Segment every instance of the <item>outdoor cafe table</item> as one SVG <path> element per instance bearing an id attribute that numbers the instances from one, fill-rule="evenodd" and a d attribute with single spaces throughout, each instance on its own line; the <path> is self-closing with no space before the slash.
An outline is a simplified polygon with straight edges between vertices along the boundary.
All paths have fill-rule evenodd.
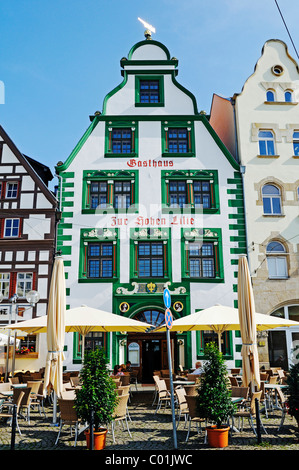
<path id="1" fill-rule="evenodd" d="M 265 383 L 264 387 L 266 391 L 267 390 L 274 390 L 275 394 L 275 406 L 269 406 L 273 409 L 281 409 L 281 407 L 279 405 L 278 397 L 278 393 L 277 390 L 280 389 L 282 390 L 288 387 L 287 385 Z"/>
<path id="2" fill-rule="evenodd" d="M 177 385 L 194 385 L 195 383 L 195 381 L 187 381 L 177 380 L 172 382 L 174 383 L 172 384 Z"/>

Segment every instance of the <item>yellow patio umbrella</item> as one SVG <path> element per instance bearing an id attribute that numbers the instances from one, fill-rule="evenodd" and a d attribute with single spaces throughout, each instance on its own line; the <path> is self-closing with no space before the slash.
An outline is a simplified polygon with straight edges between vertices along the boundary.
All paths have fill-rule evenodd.
<path id="1" fill-rule="evenodd" d="M 44 393 L 52 386 L 57 396 L 61 397 L 63 385 L 63 367 L 64 353 L 63 355 L 65 332 L 65 320 L 66 298 L 65 278 L 63 258 L 61 257 L 57 257 L 54 262 L 51 281 L 49 296 L 47 318 L 47 344 L 48 350 L 45 369 L 44 380 Z"/>
<path id="2" fill-rule="evenodd" d="M 238 264 L 238 305 L 240 328 L 242 343 L 241 353 L 242 359 L 242 367 L 243 371 L 242 378 L 243 386 L 248 387 L 250 383 L 253 388 L 254 380 L 260 389 L 260 382 L 259 361 L 256 334 L 255 305 L 251 280 L 246 256 L 240 256 Z"/>
<path id="3" fill-rule="evenodd" d="M 83 305 L 82 306 L 71 309 L 65 311 L 65 332 L 78 332 L 83 338 L 83 346 L 82 357 L 84 357 L 84 339 L 86 335 L 91 332 L 118 332 L 122 331 L 127 332 L 144 332 L 153 326 L 144 322 L 94 308 Z M 11 329 L 15 329 L 32 334 L 45 333 L 47 332 L 47 316 L 43 316 L 11 325 Z"/>

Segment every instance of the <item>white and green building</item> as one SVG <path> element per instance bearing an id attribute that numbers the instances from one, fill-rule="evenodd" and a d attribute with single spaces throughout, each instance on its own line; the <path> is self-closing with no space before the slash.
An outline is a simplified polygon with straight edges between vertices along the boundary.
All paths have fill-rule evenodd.
<path id="1" fill-rule="evenodd" d="M 59 162 L 56 167 L 59 183 L 58 195 L 60 200 L 62 218 L 58 226 L 57 249 L 62 251 L 65 263 L 68 308 L 85 305 L 159 325 L 164 322 L 163 290 L 167 285 L 171 294 L 173 318 L 178 318 L 217 304 L 237 306 L 237 267 L 239 254 L 246 252 L 242 182 L 238 164 L 213 130 L 206 115 L 198 112 L 195 96 L 177 81 L 178 62 L 163 44 L 149 38 L 134 45 L 126 58 L 120 59 L 122 82 L 105 97 L 102 111 L 90 117 L 91 123 L 83 136 L 65 162 Z M 129 359 L 139 371 L 139 380 L 145 382 L 151 380 L 153 370 L 168 367 L 165 333 L 128 334 L 123 332 L 111 334 L 95 333 L 86 339 L 86 345 L 101 344 L 106 350 L 112 366 Z M 192 367 L 197 359 L 203 358 L 204 343 L 211 339 L 212 332 L 171 333 L 174 364 Z M 241 339 L 236 331 L 223 334 L 223 351 L 230 367 L 240 364 Z M 65 368 L 70 369 L 81 368 L 80 337 L 75 333 L 66 335 Z"/>

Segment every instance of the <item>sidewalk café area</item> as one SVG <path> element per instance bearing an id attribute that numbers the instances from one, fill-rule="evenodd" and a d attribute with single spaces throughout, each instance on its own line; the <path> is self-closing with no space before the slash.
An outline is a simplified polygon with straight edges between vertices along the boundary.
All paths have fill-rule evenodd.
<path id="1" fill-rule="evenodd" d="M 31 387 L 31 400 L 20 405 L 17 421 L 18 427 L 15 431 L 14 450 L 66 450 L 81 451 L 88 450 L 84 433 L 80 424 L 78 436 L 68 424 L 63 424 L 59 437 L 60 419 L 59 404 L 56 410 L 56 418 L 53 420 L 54 406 L 53 395 L 43 399 L 39 397 L 42 381 L 42 370 L 32 374 L 18 374 L 7 383 L 0 383 L 0 450 L 10 450 L 12 430 L 9 419 L 5 414 L 7 401 L 12 399 L 15 389 L 24 391 Z M 105 451 L 173 451 L 173 426 L 170 402 L 166 395 L 161 393 L 162 388 L 169 390 L 167 371 L 157 371 L 154 376 L 155 380 L 153 384 L 139 384 L 134 379 L 129 381 L 129 399 L 127 403 L 127 427 L 116 421 L 112 434 L 112 425 L 108 427 Z M 279 368 L 261 372 L 263 394 L 260 403 L 260 414 L 263 427 L 260 443 L 248 419 L 244 419 L 243 426 L 236 415 L 230 424 L 229 446 L 221 450 L 284 450 L 299 450 L 299 435 L 295 420 L 288 414 L 282 399 L 285 388 L 285 376 Z M 176 417 L 177 451 L 217 450 L 210 447 L 205 438 L 205 422 L 196 422 L 191 411 L 184 403 L 191 403 L 183 397 L 195 394 L 200 379 L 194 375 L 181 372 L 179 375 L 173 374 Z M 241 370 L 229 370 L 228 386 L 231 390 L 233 399 L 241 395 Z M 68 398 L 75 395 L 75 388 L 79 386 L 77 373 L 64 374 L 64 396 Z M 125 377 L 115 377 L 116 393 L 121 394 L 120 387 L 124 388 Z"/>

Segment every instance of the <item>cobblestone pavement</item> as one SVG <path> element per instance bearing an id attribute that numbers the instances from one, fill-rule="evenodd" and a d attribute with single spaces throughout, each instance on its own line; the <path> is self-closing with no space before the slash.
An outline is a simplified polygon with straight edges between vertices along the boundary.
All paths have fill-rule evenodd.
<path id="1" fill-rule="evenodd" d="M 173 442 L 172 415 L 170 409 L 162 409 L 155 415 L 155 407 L 152 403 L 153 399 L 153 392 L 133 392 L 129 408 L 130 419 L 129 426 L 133 438 L 129 437 L 127 430 L 123 430 L 122 426 L 117 423 L 115 430 L 116 443 L 113 443 L 111 432 L 108 432 L 105 451 L 130 451 L 134 452 L 142 450 L 151 451 L 172 451 L 174 447 Z M 59 428 L 52 423 L 52 406 L 48 405 L 46 409 L 47 417 L 41 416 L 37 410 L 31 410 L 30 425 L 23 419 L 18 419 L 22 435 L 20 436 L 16 431 L 15 450 L 34 450 L 39 451 L 68 450 L 79 451 L 88 450 L 84 434 L 80 434 L 76 447 L 74 447 L 74 432 L 71 437 L 69 426 L 65 425 L 62 430 L 61 437 L 57 445 L 54 445 Z M 281 413 L 278 409 L 266 419 L 262 413 L 261 418 L 268 434 L 262 434 L 262 442 L 259 444 L 247 421 L 244 422 L 244 429 L 241 433 L 233 432 L 229 440 L 229 446 L 223 450 L 275 450 L 299 450 L 299 436 L 294 419 L 287 415 L 283 427 L 278 434 L 277 430 L 281 417 Z M 187 429 L 184 424 L 183 417 L 177 431 L 177 449 L 182 451 L 213 450 L 204 441 L 204 431 L 201 435 L 197 434 L 195 425 L 193 425 L 188 442 L 186 442 Z M 0 450 L 10 450 L 11 440 L 11 429 L 2 418 L 0 425 Z"/>

